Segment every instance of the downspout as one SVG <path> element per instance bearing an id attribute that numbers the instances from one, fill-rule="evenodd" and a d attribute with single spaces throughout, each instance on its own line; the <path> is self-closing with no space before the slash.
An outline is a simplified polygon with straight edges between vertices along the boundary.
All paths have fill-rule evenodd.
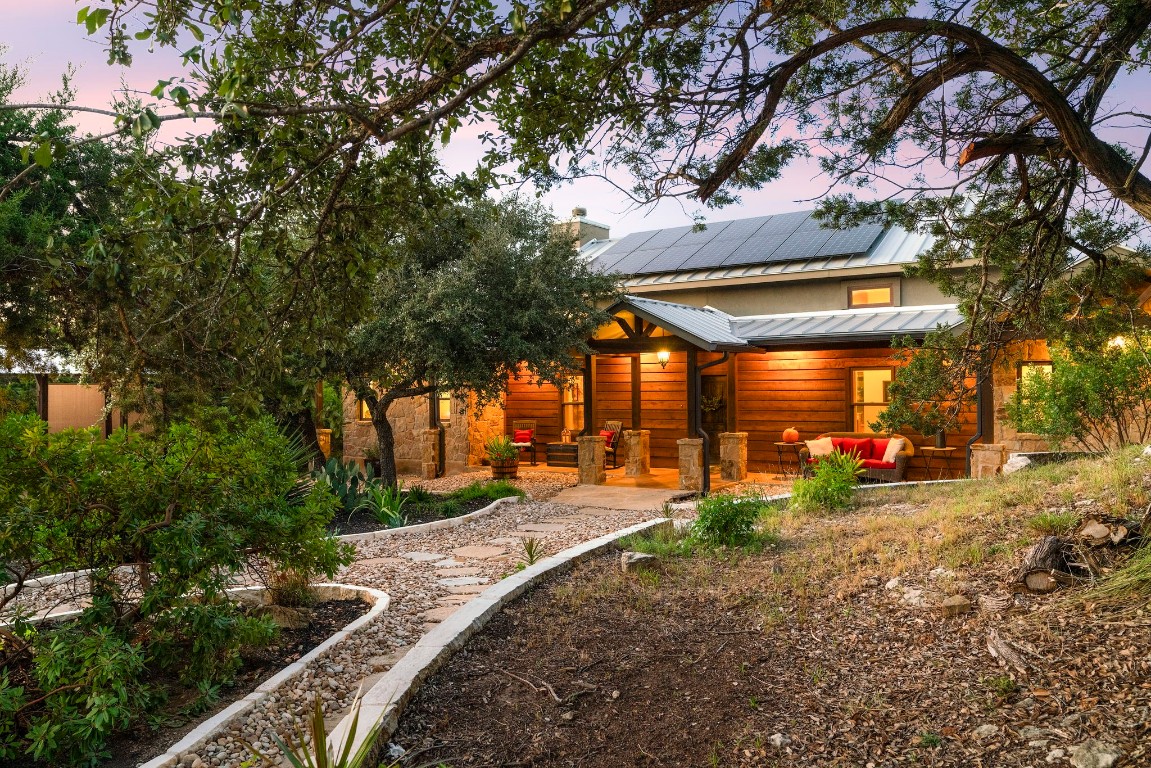
<path id="1" fill-rule="evenodd" d="M 986 405 L 985 390 L 988 376 L 984 375 L 978 379 L 976 389 L 976 407 L 977 431 L 966 443 L 965 467 L 966 475 L 970 479 L 972 462 L 971 455 L 973 445 L 983 437 L 986 417 L 985 409 Z"/>
<path id="2" fill-rule="evenodd" d="M 725 351 L 720 358 L 700 366 L 696 366 L 694 386 L 695 392 L 695 405 L 697 412 L 694 417 L 698 436 L 702 438 L 703 443 L 702 447 L 703 457 L 701 496 L 706 497 L 710 491 L 710 465 L 709 461 L 710 439 L 703 427 L 700 409 L 702 398 L 702 371 L 707 368 L 726 363 L 730 356 L 730 352 Z"/>
<path id="3" fill-rule="evenodd" d="M 439 393 L 438 389 L 434 389 L 429 395 L 429 429 L 434 429 L 438 431 L 437 440 L 438 445 L 437 458 L 436 477 L 442 477 L 446 472 L 446 458 L 445 453 L 446 447 L 445 430 L 439 418 Z"/>

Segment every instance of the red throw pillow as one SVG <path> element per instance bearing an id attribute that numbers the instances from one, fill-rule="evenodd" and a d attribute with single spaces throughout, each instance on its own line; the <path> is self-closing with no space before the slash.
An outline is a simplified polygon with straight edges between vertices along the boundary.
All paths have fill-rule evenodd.
<path id="1" fill-rule="evenodd" d="M 882 461 L 891 438 L 879 439 L 874 439 L 873 437 L 871 456 L 866 458 L 871 458 L 878 461 Z"/>
<path id="2" fill-rule="evenodd" d="M 610 447 L 613 441 L 614 437 L 616 433 L 613 431 L 601 430 L 599 434 L 605 439 L 605 446 Z"/>
<path id="3" fill-rule="evenodd" d="M 516 429 L 513 434 L 513 443 L 527 443 L 531 441 L 534 430 L 526 429 Z"/>
<path id="4" fill-rule="evenodd" d="M 833 447 L 833 451 L 842 451 L 845 438 L 841 437 L 831 437 Z"/>
<path id="5" fill-rule="evenodd" d="M 839 449 L 844 453 L 854 453 L 857 458 L 868 459 L 871 455 L 871 438 L 844 438 L 842 443 Z"/>

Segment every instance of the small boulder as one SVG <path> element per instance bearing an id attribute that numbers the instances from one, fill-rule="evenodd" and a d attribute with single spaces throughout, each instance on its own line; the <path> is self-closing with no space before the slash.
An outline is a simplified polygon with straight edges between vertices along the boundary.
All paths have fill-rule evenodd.
<path id="1" fill-rule="evenodd" d="M 791 740 L 787 736 L 781 733 L 775 733 L 769 737 L 769 740 L 772 745 L 778 749 L 781 749 L 791 743 Z"/>
<path id="2" fill-rule="evenodd" d="M 962 595 L 953 595 L 943 600 L 940 607 L 945 616 L 954 616 L 969 612 L 972 607 L 971 601 L 966 597 Z"/>
<path id="3" fill-rule="evenodd" d="M 1095 739 L 1088 739 L 1082 743 L 1070 748 L 1070 763 L 1075 768 L 1112 768 L 1122 755 L 1121 750 L 1114 745 Z"/>
<path id="4" fill-rule="evenodd" d="M 1014 455 L 1004 464 L 1001 471 L 1004 476 L 1012 474 L 1021 470 L 1031 465 L 1032 461 L 1027 457 L 1018 455 Z"/>
<path id="5" fill-rule="evenodd" d="M 998 726 L 991 724 L 985 724 L 975 728 L 971 733 L 972 737 L 978 741 L 983 741 L 991 738 L 997 735 L 1000 732 Z"/>
<path id="6" fill-rule="evenodd" d="M 651 554 L 629 551 L 623 551 L 620 560 L 622 570 L 625 574 L 643 570 L 648 571 L 658 569 L 659 563 L 659 558 Z"/>

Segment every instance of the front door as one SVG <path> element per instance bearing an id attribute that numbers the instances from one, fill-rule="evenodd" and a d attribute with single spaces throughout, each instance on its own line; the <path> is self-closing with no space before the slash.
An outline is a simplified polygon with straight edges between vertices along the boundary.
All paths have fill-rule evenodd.
<path id="1" fill-rule="evenodd" d="M 702 428 L 709 436 L 709 463 L 719 463 L 719 435 L 727 430 L 727 374 L 721 375 L 706 375 L 702 377 L 701 409 L 702 413 Z"/>

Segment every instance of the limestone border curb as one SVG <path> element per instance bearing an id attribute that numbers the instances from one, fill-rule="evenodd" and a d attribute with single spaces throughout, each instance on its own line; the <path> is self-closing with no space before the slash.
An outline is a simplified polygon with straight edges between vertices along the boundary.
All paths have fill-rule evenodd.
<path id="1" fill-rule="evenodd" d="M 367 541 L 410 533 L 418 533 L 456 527 L 467 523 L 475 519 L 489 515 L 495 512 L 503 505 L 521 503 L 525 497 L 512 496 L 495 500 L 487 506 L 473 512 L 456 517 L 414 525 L 355 534 L 348 534 L 335 537 L 340 542 L 353 542 Z"/>
<path id="2" fill-rule="evenodd" d="M 372 606 L 368 612 L 347 625 L 298 660 L 284 668 L 258 686 L 249 694 L 200 724 L 172 746 L 163 754 L 141 764 L 136 768 L 170 768 L 177 766 L 181 755 L 191 752 L 197 752 L 221 730 L 228 722 L 246 713 L 281 687 L 301 674 L 312 661 L 365 626 L 388 608 L 390 598 L 386 593 L 372 588 L 334 583 L 320 583 L 311 586 L 320 601 L 367 597 Z M 261 586 L 229 591 L 238 593 L 264 591 Z"/>
<path id="3" fill-rule="evenodd" d="M 369 740 L 374 741 L 367 765 L 381 758 L 383 743 L 393 733 L 404 710 L 423 682 L 441 667 L 477 632 L 506 605 L 543 580 L 569 570 L 576 564 L 610 547 L 626 536 L 670 525 L 670 518 L 659 518 L 634 525 L 569 548 L 542 560 L 492 585 L 422 637 L 376 684 L 363 695 L 352 754 Z M 329 744 L 343 745 L 351 725 L 350 716 L 340 721 L 329 737 Z"/>

